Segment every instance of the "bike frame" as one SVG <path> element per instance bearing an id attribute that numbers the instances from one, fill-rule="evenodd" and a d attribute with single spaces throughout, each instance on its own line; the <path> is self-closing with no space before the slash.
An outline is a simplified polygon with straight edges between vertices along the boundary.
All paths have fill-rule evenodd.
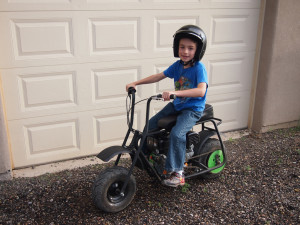
<path id="1" fill-rule="evenodd" d="M 147 101 L 146 110 L 146 116 L 145 127 L 143 132 L 133 129 L 134 114 L 135 108 L 135 89 L 128 89 L 128 96 L 131 97 L 131 109 L 130 120 L 128 125 L 128 129 L 123 142 L 122 147 L 123 148 L 128 150 L 134 154 L 130 168 L 128 174 L 121 191 L 121 195 L 124 195 L 124 193 L 128 184 L 131 175 L 139 157 L 140 157 L 141 161 L 146 169 L 150 169 L 156 176 L 162 182 L 162 177 L 158 174 L 153 166 L 148 160 L 144 153 L 142 152 L 142 148 L 147 137 L 151 135 L 160 133 L 162 131 L 149 132 L 149 118 L 150 104 L 153 99 L 157 100 L 158 99 L 162 99 L 160 95 L 151 96 Z M 224 166 L 227 160 L 222 139 L 218 130 L 217 126 L 221 124 L 222 120 L 217 118 L 210 118 L 200 122 L 195 125 L 202 125 L 202 131 L 207 131 L 206 140 L 202 142 L 202 146 L 208 138 L 216 134 L 220 142 L 222 152 L 223 152 L 224 159 L 223 163 L 219 165 L 212 168 L 208 168 L 202 171 L 186 176 L 186 179 L 192 177 L 200 175 L 206 173 Z M 126 145 L 130 134 L 131 133 L 135 134 L 134 135 L 131 142 L 129 146 Z M 119 153 L 115 163 L 116 167 L 120 160 L 122 153 Z M 210 128 L 204 125 L 208 122 L 211 122 L 215 128 Z M 141 139 L 140 144 L 136 147 L 137 140 Z"/>

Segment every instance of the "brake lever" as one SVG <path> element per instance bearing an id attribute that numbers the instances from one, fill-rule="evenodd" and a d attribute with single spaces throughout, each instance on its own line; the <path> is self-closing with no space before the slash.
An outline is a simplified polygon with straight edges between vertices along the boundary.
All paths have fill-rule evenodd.
<path id="1" fill-rule="evenodd" d="M 163 99 L 161 94 L 160 94 L 150 97 L 154 100 L 158 100 L 163 101 L 165 100 Z"/>

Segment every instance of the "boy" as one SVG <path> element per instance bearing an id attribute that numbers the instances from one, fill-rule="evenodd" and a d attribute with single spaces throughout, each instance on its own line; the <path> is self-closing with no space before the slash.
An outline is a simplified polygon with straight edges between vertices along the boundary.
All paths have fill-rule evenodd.
<path id="1" fill-rule="evenodd" d="M 175 34 L 173 44 L 174 57 L 179 57 L 180 59 L 173 64 L 166 70 L 162 72 L 145 78 L 126 85 L 126 92 L 130 86 L 135 88 L 138 85 L 158 82 L 167 77 L 174 79 L 175 91 L 166 91 L 162 93 L 162 96 L 165 101 L 169 101 L 172 94 L 176 95 L 176 99 L 172 102 L 167 104 L 163 109 L 150 119 L 149 124 L 149 130 L 156 129 L 158 120 L 166 116 L 174 114 L 178 114 L 176 124 L 172 129 L 170 135 L 170 144 L 165 166 L 165 170 L 171 175 L 163 181 L 163 184 L 174 187 L 185 184 L 183 169 L 185 159 L 186 143 L 186 134 L 195 124 L 201 117 L 205 107 L 207 88 L 208 88 L 207 73 L 203 64 L 199 62 L 205 53 L 206 45 L 206 37 L 204 32 L 199 27 L 192 25 L 187 25 L 180 28 Z"/>

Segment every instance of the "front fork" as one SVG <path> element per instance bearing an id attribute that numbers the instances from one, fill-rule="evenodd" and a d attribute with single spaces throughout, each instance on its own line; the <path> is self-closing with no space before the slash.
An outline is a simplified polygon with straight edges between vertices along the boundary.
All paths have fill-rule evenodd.
<path id="1" fill-rule="evenodd" d="M 148 132 L 144 132 L 141 138 L 140 139 L 140 133 L 137 131 L 135 131 L 134 136 L 129 147 L 132 153 L 130 154 L 134 154 L 134 156 L 132 160 L 132 163 L 129 169 L 129 171 L 127 175 L 127 177 L 121 190 L 121 196 L 123 196 L 131 176 L 134 168 L 136 164 L 139 157 L 140 157 L 141 161 L 141 163 L 147 168 L 145 169 L 151 168 L 154 173 L 160 181 L 162 180 L 158 173 L 156 171 L 152 166 L 148 160 L 143 152 L 142 153 L 143 146 L 145 142 L 148 135 Z M 118 155 L 115 165 L 118 165 L 121 155 L 122 154 Z M 138 141 L 141 139 L 140 143 L 138 146 Z"/>

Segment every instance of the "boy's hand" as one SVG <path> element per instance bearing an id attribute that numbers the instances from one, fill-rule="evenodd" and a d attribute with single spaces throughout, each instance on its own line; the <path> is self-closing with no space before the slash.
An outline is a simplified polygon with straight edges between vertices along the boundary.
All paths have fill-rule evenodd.
<path id="1" fill-rule="evenodd" d="M 136 85 L 134 83 L 130 83 L 126 85 L 126 92 L 128 92 L 128 90 L 130 87 L 134 87 L 132 88 L 136 89 Z"/>
<path id="2" fill-rule="evenodd" d="M 169 101 L 170 100 L 170 96 L 176 94 L 173 92 L 163 92 L 162 95 L 162 99 L 163 97 L 164 101 Z"/>

